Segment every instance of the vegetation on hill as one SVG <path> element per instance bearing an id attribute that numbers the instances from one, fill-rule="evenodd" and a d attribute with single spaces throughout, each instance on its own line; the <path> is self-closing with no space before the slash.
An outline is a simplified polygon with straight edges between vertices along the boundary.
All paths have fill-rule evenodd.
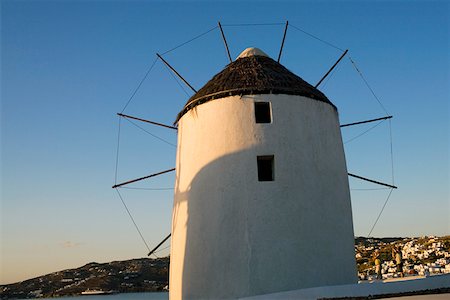
<path id="1" fill-rule="evenodd" d="M 164 291 L 168 285 L 168 276 L 169 258 L 151 259 L 143 258 L 124 261 L 117 261 L 101 264 L 93 262 L 76 269 L 70 269 L 49 274 L 17 283 L 0 286 L 0 291 L 1 299 L 26 298 L 49 297 L 54 297 L 78 295 L 87 290 L 95 290 L 110 291 L 122 293 L 129 292 L 149 292 Z"/>
<path id="2" fill-rule="evenodd" d="M 88 289 L 93 290 L 112 291 L 121 293 L 130 292 L 153 292 L 167 290 L 169 274 L 169 257 L 154 259 L 145 258 L 99 264 L 94 262 L 85 265 L 79 268 L 66 270 L 53 273 L 16 283 L 0 286 L 0 293 L 1 299 L 51 297 L 79 295 Z M 436 238 L 432 237 L 414 238 L 369 238 L 359 237 L 355 238 L 356 261 L 359 273 L 373 272 L 373 251 L 379 251 L 382 262 L 392 260 L 392 248 L 401 246 L 405 249 L 413 249 L 408 256 L 404 258 L 409 265 L 430 264 L 441 258 L 450 261 L 450 236 Z"/>

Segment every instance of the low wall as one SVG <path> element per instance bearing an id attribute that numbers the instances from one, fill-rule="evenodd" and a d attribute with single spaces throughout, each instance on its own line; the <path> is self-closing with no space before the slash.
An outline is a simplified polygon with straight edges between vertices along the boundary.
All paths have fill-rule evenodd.
<path id="1" fill-rule="evenodd" d="M 450 274 L 445 274 L 426 277 L 408 277 L 400 279 L 393 279 L 382 281 L 361 282 L 357 284 L 333 286 L 328 286 L 304 289 L 256 296 L 244 298 L 241 300 L 263 300 L 292 299 L 300 299 L 304 300 L 324 298 L 353 297 L 362 297 L 372 295 L 394 294 L 445 288 L 450 288 Z"/>

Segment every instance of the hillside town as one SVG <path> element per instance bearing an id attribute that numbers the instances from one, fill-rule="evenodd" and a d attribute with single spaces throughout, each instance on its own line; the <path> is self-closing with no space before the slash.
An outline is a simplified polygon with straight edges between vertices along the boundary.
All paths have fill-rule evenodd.
<path id="1" fill-rule="evenodd" d="M 81 295 L 94 291 L 101 291 L 106 293 L 149 292 L 168 291 L 168 275 L 169 257 L 154 259 L 145 258 L 105 263 L 90 263 L 76 269 L 70 269 L 56 272 L 17 283 L 0 286 L 0 299 L 56 297 Z M 380 263 L 381 279 L 389 279 L 404 276 L 434 276 L 440 274 L 450 273 L 450 236 L 440 237 L 429 236 L 431 237 L 407 238 L 369 238 L 359 237 L 355 239 L 355 254 L 358 270 L 358 276 L 360 280 L 378 280 L 375 268 L 375 253 L 378 253 L 378 259 Z M 396 259 L 393 255 L 393 249 L 401 249 L 402 272 L 398 271 Z"/>
<path id="2" fill-rule="evenodd" d="M 366 280 L 387 279 L 408 276 L 431 276 L 441 274 L 450 273 L 450 236 L 439 237 L 431 236 L 430 237 L 408 238 L 387 238 L 383 239 L 371 238 L 357 238 L 355 242 L 355 254 L 358 267 L 358 276 L 360 280 Z M 377 264 L 379 264 L 379 269 L 381 278 L 377 278 Z M 398 249 L 398 254 L 394 253 Z"/>

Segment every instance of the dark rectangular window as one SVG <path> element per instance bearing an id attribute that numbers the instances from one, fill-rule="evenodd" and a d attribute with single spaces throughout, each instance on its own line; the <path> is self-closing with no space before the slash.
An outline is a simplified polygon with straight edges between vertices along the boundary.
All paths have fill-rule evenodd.
<path id="1" fill-rule="evenodd" d="M 270 102 L 254 102 L 255 117 L 256 123 L 271 123 L 272 119 L 271 114 Z"/>
<path id="2" fill-rule="evenodd" d="M 275 156 L 272 155 L 268 156 L 257 156 L 258 180 L 261 181 L 274 181 L 274 157 Z"/>

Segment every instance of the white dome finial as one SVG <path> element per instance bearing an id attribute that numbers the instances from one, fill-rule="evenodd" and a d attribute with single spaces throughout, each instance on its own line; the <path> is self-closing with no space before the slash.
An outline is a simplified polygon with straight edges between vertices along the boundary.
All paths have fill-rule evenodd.
<path id="1" fill-rule="evenodd" d="M 237 59 L 246 57 L 255 56 L 263 56 L 268 57 L 268 55 L 258 48 L 251 47 L 246 49 L 237 57 Z"/>

